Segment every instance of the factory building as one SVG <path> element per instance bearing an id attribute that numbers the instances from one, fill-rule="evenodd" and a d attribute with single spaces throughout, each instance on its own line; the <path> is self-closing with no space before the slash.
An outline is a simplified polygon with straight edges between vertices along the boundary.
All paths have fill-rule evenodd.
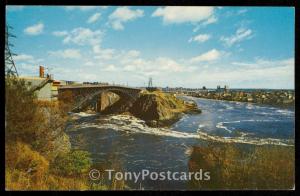
<path id="1" fill-rule="evenodd" d="M 36 94 L 38 99 L 41 100 L 46 100 L 48 101 L 57 100 L 58 92 L 58 87 L 64 85 L 74 84 L 76 82 L 68 81 L 62 81 L 54 80 L 53 75 L 49 74 L 45 74 L 45 69 L 43 66 L 39 66 L 39 76 L 37 77 L 33 77 L 21 76 L 18 78 L 25 80 L 25 83 L 28 84 L 28 88 L 32 89 Z"/>

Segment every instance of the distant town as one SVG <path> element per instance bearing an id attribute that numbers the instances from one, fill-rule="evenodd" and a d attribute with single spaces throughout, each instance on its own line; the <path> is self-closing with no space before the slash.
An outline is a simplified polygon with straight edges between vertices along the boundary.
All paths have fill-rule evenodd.
<path id="1" fill-rule="evenodd" d="M 254 103 L 263 104 L 273 105 L 287 107 L 293 107 L 295 102 L 295 97 L 294 90 L 284 89 L 229 89 L 229 87 L 225 85 L 223 89 L 219 86 L 215 89 L 207 89 L 205 86 L 200 89 L 178 88 L 163 88 L 162 90 L 166 92 L 172 92 L 178 94 L 183 94 L 195 97 L 211 99 L 222 100 L 232 101 L 245 102 L 250 102 Z"/>

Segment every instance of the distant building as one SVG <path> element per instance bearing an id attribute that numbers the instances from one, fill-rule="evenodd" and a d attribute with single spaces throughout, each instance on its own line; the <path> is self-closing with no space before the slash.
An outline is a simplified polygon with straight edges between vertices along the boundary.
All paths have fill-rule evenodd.
<path id="1" fill-rule="evenodd" d="M 53 100 L 57 100 L 58 91 L 58 87 L 64 85 L 76 84 L 72 81 L 62 81 L 54 80 L 52 75 L 48 73 L 47 73 L 45 77 L 45 69 L 43 66 L 39 66 L 39 77 L 31 76 L 33 77 L 27 76 L 20 76 L 19 78 L 24 80 L 30 89 L 34 89 L 38 99 L 41 100 L 45 100 L 49 101 Z"/>
<path id="2" fill-rule="evenodd" d="M 227 93 L 229 90 L 229 86 L 227 85 L 224 86 L 224 91 Z"/>
<path id="3" fill-rule="evenodd" d="M 227 93 L 229 90 L 229 86 L 227 85 L 223 86 L 225 87 L 223 88 L 222 89 L 220 85 L 218 85 L 216 91 L 218 93 Z"/>
<path id="4" fill-rule="evenodd" d="M 52 100 L 53 96 L 52 95 L 52 83 L 47 83 L 39 90 L 35 91 L 39 100 L 45 100 L 49 101 Z M 30 88 L 33 87 L 41 85 L 45 79 L 46 78 L 34 77 L 24 77 L 20 76 L 19 78 L 24 80 L 25 82 Z"/>

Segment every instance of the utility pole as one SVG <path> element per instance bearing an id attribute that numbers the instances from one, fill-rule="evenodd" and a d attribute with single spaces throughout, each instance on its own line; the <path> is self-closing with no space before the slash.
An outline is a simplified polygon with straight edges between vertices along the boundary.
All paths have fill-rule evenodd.
<path id="1" fill-rule="evenodd" d="M 148 88 L 152 88 L 153 87 L 152 82 L 152 77 L 150 77 L 148 83 Z"/>
<path id="2" fill-rule="evenodd" d="M 12 56 L 16 56 L 16 54 L 15 54 L 10 51 L 10 47 L 13 47 L 13 43 L 12 45 L 9 41 L 10 36 L 11 37 L 16 38 L 16 36 L 10 33 L 9 32 L 10 28 L 11 29 L 13 28 L 7 24 L 6 25 L 5 42 L 5 72 L 6 76 L 18 76 L 18 73 L 14 62 Z"/>

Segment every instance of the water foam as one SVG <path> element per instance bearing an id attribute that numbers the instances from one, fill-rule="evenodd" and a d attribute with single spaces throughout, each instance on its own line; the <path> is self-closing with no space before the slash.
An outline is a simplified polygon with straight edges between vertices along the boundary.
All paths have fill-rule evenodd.
<path id="1" fill-rule="evenodd" d="M 78 128 L 78 129 L 87 128 L 94 127 L 92 128 L 106 129 L 110 129 L 127 133 L 139 133 L 155 135 L 162 136 L 167 136 L 179 138 L 199 138 L 198 134 L 192 133 L 183 132 L 175 131 L 165 128 L 156 128 L 148 127 L 143 120 L 138 119 L 124 115 L 117 115 L 115 116 L 111 116 L 105 119 L 103 119 L 104 121 L 100 123 L 102 124 L 94 123 L 82 123 Z"/>
<path id="2" fill-rule="evenodd" d="M 91 114 L 83 112 L 76 113 L 70 112 L 68 113 L 72 116 L 79 117 L 87 117 L 94 116 L 97 114 Z"/>
<path id="3" fill-rule="evenodd" d="M 278 139 L 270 138 L 248 138 L 246 133 L 242 133 L 240 137 L 226 137 L 226 138 L 219 136 L 207 134 L 200 129 L 204 126 L 200 125 L 199 126 L 197 133 L 190 133 L 186 132 L 176 131 L 166 128 L 156 128 L 148 127 L 143 120 L 138 119 L 134 117 L 125 115 L 117 115 L 113 116 L 109 116 L 103 117 L 97 122 L 89 123 L 91 122 L 85 122 L 80 124 L 76 126 L 76 129 L 93 128 L 118 131 L 123 132 L 127 134 L 147 134 L 159 136 L 163 136 L 179 138 L 187 138 L 200 139 L 209 141 L 213 141 L 229 143 L 241 143 L 258 145 L 262 145 L 269 144 L 278 145 L 293 146 L 293 141 L 287 140 Z M 223 128 L 222 125 L 226 128 L 223 124 L 219 124 L 219 127 Z M 242 122 L 240 121 L 232 121 L 235 123 Z M 228 122 L 219 122 L 222 123 L 230 123 Z M 247 121 L 252 121 L 251 119 Z"/>
<path id="4" fill-rule="evenodd" d="M 277 122 L 281 120 L 271 119 L 248 119 L 246 120 L 241 120 L 233 121 L 223 122 L 219 122 L 216 124 L 216 128 L 224 129 L 225 130 L 229 132 L 230 133 L 232 133 L 232 130 L 231 130 L 223 124 L 231 124 L 235 123 L 248 122 Z"/>
<path id="5" fill-rule="evenodd" d="M 295 113 L 293 111 L 287 110 L 285 110 L 281 109 L 283 110 L 278 109 L 280 110 L 276 110 L 276 112 L 281 114 L 284 115 L 292 115 Z"/>

